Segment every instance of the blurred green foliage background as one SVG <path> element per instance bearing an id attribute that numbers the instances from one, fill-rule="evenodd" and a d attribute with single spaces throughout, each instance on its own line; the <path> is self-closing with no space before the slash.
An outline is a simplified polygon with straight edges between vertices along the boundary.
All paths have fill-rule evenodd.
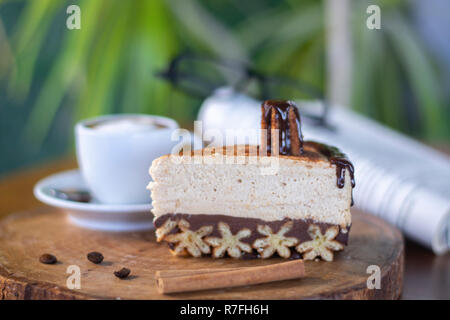
<path id="1" fill-rule="evenodd" d="M 80 119 L 107 113 L 143 113 L 160 114 L 175 118 L 181 123 L 188 123 L 195 118 L 201 100 L 173 90 L 170 85 L 154 76 L 157 71 L 164 69 L 170 60 L 181 51 L 188 50 L 222 58 L 233 58 L 251 63 L 256 69 L 269 74 L 283 75 L 309 82 L 326 92 L 326 40 L 324 2 L 316 0 L 233 0 L 219 1 L 197 0 L 84 0 L 74 1 L 52 0 L 0 0 L 0 174 L 19 167 L 72 151 L 73 123 Z M 352 0 L 350 10 L 353 50 L 353 85 L 351 89 L 351 107 L 394 128 L 426 141 L 449 141 L 450 99 L 441 80 L 440 66 L 430 53 L 411 21 L 410 1 L 374 1 Z M 382 29 L 374 32 L 366 28 L 366 6 L 375 3 L 382 8 Z M 67 7 L 71 4 L 80 5 L 82 26 L 81 30 L 66 29 Z"/>

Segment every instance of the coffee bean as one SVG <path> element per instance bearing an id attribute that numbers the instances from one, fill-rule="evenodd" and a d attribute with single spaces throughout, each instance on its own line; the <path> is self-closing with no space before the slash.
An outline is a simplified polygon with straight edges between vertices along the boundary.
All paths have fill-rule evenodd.
<path id="1" fill-rule="evenodd" d="M 126 268 L 122 268 L 121 270 L 117 271 L 114 272 L 114 275 L 119 278 L 122 279 L 123 279 L 129 276 L 130 272 L 131 272 L 130 269 Z"/>
<path id="2" fill-rule="evenodd" d="M 103 260 L 104 259 L 103 255 L 99 252 L 90 252 L 89 254 L 88 252 L 87 259 L 90 261 L 95 264 L 100 264 Z"/>
<path id="3" fill-rule="evenodd" d="M 57 258 L 53 255 L 47 253 L 40 256 L 39 261 L 44 264 L 55 264 L 57 262 Z"/>

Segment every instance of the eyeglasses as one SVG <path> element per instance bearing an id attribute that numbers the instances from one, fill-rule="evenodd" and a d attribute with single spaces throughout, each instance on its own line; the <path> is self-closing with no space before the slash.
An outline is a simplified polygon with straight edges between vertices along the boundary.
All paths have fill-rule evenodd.
<path id="1" fill-rule="evenodd" d="M 291 100 L 300 99 L 314 99 L 320 101 L 321 109 L 316 113 L 302 111 L 302 117 L 305 117 L 317 125 L 329 127 L 326 122 L 326 118 L 329 108 L 323 93 L 320 89 L 303 81 L 291 79 L 286 77 L 270 76 L 256 70 L 246 63 L 234 60 L 217 59 L 212 57 L 189 53 L 182 53 L 171 60 L 166 70 L 157 73 L 157 76 L 169 81 L 174 88 L 194 97 L 204 99 L 209 96 L 215 89 L 225 86 L 232 86 L 236 90 L 247 94 L 259 100 L 291 98 Z"/>

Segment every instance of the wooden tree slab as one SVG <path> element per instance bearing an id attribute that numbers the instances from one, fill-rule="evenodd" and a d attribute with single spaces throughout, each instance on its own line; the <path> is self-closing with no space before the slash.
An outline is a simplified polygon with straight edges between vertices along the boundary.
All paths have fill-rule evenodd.
<path id="1" fill-rule="evenodd" d="M 38 211 L 11 215 L 0 222 L 0 299 L 202 299 L 396 299 L 401 295 L 403 276 L 403 239 L 398 230 L 377 218 L 354 210 L 349 245 L 343 252 L 336 255 L 334 262 L 310 261 L 305 263 L 307 277 L 303 279 L 221 290 L 216 290 L 168 295 L 160 295 L 155 288 L 154 270 L 240 267 L 278 263 L 282 259 L 276 258 L 265 260 L 245 260 L 200 258 L 200 259 L 175 257 L 170 254 L 166 244 L 156 244 L 153 232 L 137 233 L 106 233 L 82 229 L 70 224 L 62 212 L 47 207 Z M 67 288 L 66 283 L 68 277 L 67 268 L 71 265 L 78 265 L 81 271 L 81 288 L 72 290 Z M 378 265 L 381 270 L 381 289 L 367 289 L 367 280 L 370 275 L 366 273 L 369 265 Z M 102 264 L 96 265 L 85 259 L 89 251 L 101 251 L 106 259 Z M 39 256 L 44 253 L 51 253 L 58 257 L 59 263 L 54 265 L 46 265 L 39 262 Z M 113 275 L 114 271 L 126 266 L 131 269 L 132 276 L 125 280 L 120 280 Z"/>

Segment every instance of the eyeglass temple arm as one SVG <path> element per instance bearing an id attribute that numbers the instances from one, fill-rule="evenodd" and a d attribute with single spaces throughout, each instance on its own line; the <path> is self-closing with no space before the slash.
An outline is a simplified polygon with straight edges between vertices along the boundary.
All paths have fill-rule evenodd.
<path id="1" fill-rule="evenodd" d="M 237 83 L 243 83 L 251 81 L 251 79 L 255 79 L 260 83 L 261 89 L 261 97 L 263 101 L 270 98 L 269 82 L 274 82 L 283 83 L 296 88 L 300 91 L 304 92 L 311 96 L 321 101 L 323 105 L 323 110 L 321 116 L 308 115 L 308 117 L 313 119 L 323 126 L 326 122 L 326 119 L 329 112 L 329 104 L 321 90 L 307 83 L 300 80 L 295 80 L 288 78 L 284 78 L 273 76 L 269 77 L 254 69 L 249 64 L 230 60 L 218 59 L 207 56 L 202 56 L 188 52 L 185 52 L 178 55 L 171 60 L 167 69 L 156 74 L 156 75 L 170 82 L 172 85 L 177 86 L 180 76 L 189 77 L 193 81 L 209 87 L 212 90 L 208 82 L 204 81 L 197 77 L 179 72 L 178 69 L 179 63 L 184 59 L 189 59 L 203 61 L 208 61 L 212 63 L 219 64 L 226 67 L 238 70 L 244 69 L 246 71 L 243 78 Z M 194 94 L 204 98 L 204 96 L 198 92 Z"/>

